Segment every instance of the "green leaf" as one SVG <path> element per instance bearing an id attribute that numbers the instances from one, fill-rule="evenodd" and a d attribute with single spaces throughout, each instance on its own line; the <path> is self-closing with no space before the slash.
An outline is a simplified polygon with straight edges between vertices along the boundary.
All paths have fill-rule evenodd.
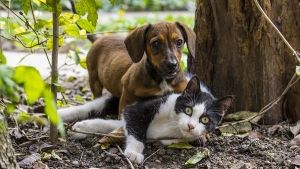
<path id="1" fill-rule="evenodd" d="M 91 22 L 93 26 L 97 26 L 96 25 L 98 17 L 97 13 L 96 4 L 95 0 L 75 0 L 75 7 L 76 11 L 79 15 L 84 16 L 87 12 L 87 19 Z"/>
<path id="2" fill-rule="evenodd" d="M 80 35 L 79 30 L 77 26 L 72 24 L 68 24 L 70 25 L 66 25 L 64 30 L 68 36 L 69 35 L 75 37 L 79 37 Z"/>
<path id="3" fill-rule="evenodd" d="M 34 28 L 38 30 L 44 28 L 51 28 L 52 26 L 52 20 L 50 21 L 51 20 L 37 19 L 36 24 L 35 23 Z"/>
<path id="4" fill-rule="evenodd" d="M 81 58 L 80 61 L 80 63 L 79 63 L 82 68 L 87 69 L 87 65 L 86 60 L 85 58 Z"/>
<path id="5" fill-rule="evenodd" d="M 19 102 L 19 99 L 20 97 L 18 92 L 20 91 L 20 87 L 13 81 L 14 69 L 6 65 L 0 64 L 0 92 L 1 96 L 5 96 L 6 97 L 10 100 L 14 102 Z"/>
<path id="6" fill-rule="evenodd" d="M 48 50 L 52 49 L 53 45 L 53 38 L 49 38 L 51 39 L 48 39 L 46 45 L 47 49 L 50 49 Z M 62 46 L 64 42 L 64 37 L 63 36 L 59 36 L 58 42 L 59 46 Z"/>
<path id="7" fill-rule="evenodd" d="M 61 13 L 62 11 L 62 6 L 60 2 L 60 0 L 57 0 L 56 5 L 55 3 L 57 10 L 58 17 Z M 53 8 L 54 4 L 53 6 L 53 0 L 46 0 L 46 4 L 47 4 L 51 12 L 53 12 Z"/>
<path id="8" fill-rule="evenodd" d="M 188 143 L 175 143 L 168 146 L 168 148 L 185 149 L 190 149 L 194 147 Z"/>
<path id="9" fill-rule="evenodd" d="M 86 31 L 91 33 L 95 31 L 95 28 L 88 20 L 84 19 L 79 19 L 78 21 L 77 19 L 77 23 L 80 27 L 81 28 L 85 30 L 86 30 Z"/>
<path id="10" fill-rule="evenodd" d="M 296 66 L 296 73 L 299 77 L 300 75 L 300 66 Z"/>
<path id="11" fill-rule="evenodd" d="M 27 123 L 32 121 L 32 119 L 30 115 L 26 112 L 22 112 L 18 114 L 17 119 L 18 123 L 22 124 Z"/>
<path id="12" fill-rule="evenodd" d="M 24 87 L 25 92 L 28 98 L 27 97 L 28 101 L 29 104 L 33 104 L 41 95 L 45 87 L 44 81 L 43 80 L 40 74 L 34 67 L 26 66 L 19 66 L 15 68 L 14 80 L 19 84 L 22 84 Z"/>
<path id="13" fill-rule="evenodd" d="M 110 2 L 113 6 L 116 5 L 121 4 L 123 2 L 120 0 L 109 0 Z"/>
<path id="14" fill-rule="evenodd" d="M 199 162 L 203 159 L 209 156 L 210 152 L 207 148 L 204 148 L 203 150 L 199 152 L 192 156 L 189 160 L 185 162 L 185 165 L 194 165 Z"/>
<path id="15" fill-rule="evenodd" d="M 31 0 L 19 0 L 19 2 L 24 13 L 27 15 L 28 12 L 30 7 Z"/>
<path id="16" fill-rule="evenodd" d="M 66 13 L 62 13 L 59 17 L 59 25 L 64 25 L 73 24 L 80 18 L 79 15 L 67 12 Z"/>
<path id="17" fill-rule="evenodd" d="M 78 95 L 73 96 L 75 97 L 76 102 L 80 103 L 84 103 L 85 101 L 82 96 Z"/>
<path id="18" fill-rule="evenodd" d="M 4 55 L 2 50 L 0 47 L 0 64 L 6 64 L 7 62 L 5 55 Z"/>
<path id="19" fill-rule="evenodd" d="M 8 114 L 10 114 L 14 112 L 16 107 L 15 108 L 16 105 L 11 103 L 6 105 L 6 110 Z"/>
<path id="20" fill-rule="evenodd" d="M 56 125 L 60 133 L 63 138 L 65 137 L 65 132 L 62 120 L 61 119 L 57 112 L 56 107 L 56 105 L 54 101 L 53 96 L 50 90 L 51 89 L 46 89 L 45 91 L 44 89 L 43 95 L 45 99 L 45 112 L 52 124 Z"/>

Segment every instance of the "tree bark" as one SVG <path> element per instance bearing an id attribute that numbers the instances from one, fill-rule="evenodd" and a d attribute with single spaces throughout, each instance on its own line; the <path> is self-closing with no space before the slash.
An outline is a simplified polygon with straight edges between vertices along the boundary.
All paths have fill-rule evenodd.
<path id="1" fill-rule="evenodd" d="M 253 0 L 225 0 L 221 1 L 211 0 L 196 0 L 196 16 L 195 31 L 197 36 L 196 49 L 196 57 L 188 69 L 195 73 L 211 87 L 217 96 L 221 96 L 231 94 L 235 95 L 236 99 L 233 107 L 233 111 L 245 110 L 258 111 L 265 105 L 280 95 L 295 71 L 295 67 L 297 62 L 291 51 L 285 45 L 277 33 L 266 20 L 258 10 Z M 299 5 L 297 0 L 288 0 L 276 1 L 264 0 L 259 2 L 263 9 L 291 44 L 292 46 L 300 48 L 300 14 Z M 287 118 L 300 119 L 299 111 L 300 99 L 300 85 L 299 82 L 289 92 L 283 101 L 281 101 L 268 112 L 263 119 L 263 123 L 268 124 L 273 124 L 281 121 Z"/>
<path id="2" fill-rule="evenodd" d="M 7 130 L 7 125 L 4 118 L 0 112 L 0 168 L 3 169 L 18 169 L 19 167 L 16 161 L 14 154 L 14 150 L 11 144 L 11 143 Z"/>

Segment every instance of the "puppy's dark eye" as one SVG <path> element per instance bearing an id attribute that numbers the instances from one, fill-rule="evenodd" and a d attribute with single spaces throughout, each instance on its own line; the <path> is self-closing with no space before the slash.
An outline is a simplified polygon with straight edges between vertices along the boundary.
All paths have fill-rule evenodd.
<path id="1" fill-rule="evenodd" d="M 183 42 L 183 40 L 181 39 L 177 39 L 176 41 L 176 45 L 178 48 L 182 46 Z"/>
<path id="2" fill-rule="evenodd" d="M 159 41 L 155 40 L 157 41 L 153 41 L 151 44 L 152 48 L 155 49 L 159 49 L 160 45 Z"/>

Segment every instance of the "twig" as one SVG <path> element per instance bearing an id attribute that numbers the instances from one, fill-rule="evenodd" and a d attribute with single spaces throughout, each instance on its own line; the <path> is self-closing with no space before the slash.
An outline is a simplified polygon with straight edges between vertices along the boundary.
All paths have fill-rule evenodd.
<path id="1" fill-rule="evenodd" d="M 1 4 L 8 10 L 21 20 L 22 22 L 26 23 L 25 19 L 24 21 L 23 19 L 24 18 L 22 18 L 18 15 L 12 10 L 11 10 L 9 6 L 8 6 L 1 0 L 0 0 Z"/>
<path id="2" fill-rule="evenodd" d="M 65 103 L 68 104 L 68 102 L 66 98 L 65 97 L 63 92 L 60 92 Z"/>
<path id="3" fill-rule="evenodd" d="M 299 76 L 298 78 L 296 74 L 295 73 L 289 82 L 287 86 L 281 94 L 281 95 L 272 101 L 261 109 L 258 114 L 255 115 L 243 120 L 230 123 L 222 125 L 216 128 L 220 128 L 229 126 L 245 122 L 248 122 L 259 116 L 262 116 L 264 114 L 269 110 L 283 98 L 283 97 L 294 84 L 296 84 L 296 83 L 300 78 Z"/>
<path id="4" fill-rule="evenodd" d="M 79 162 L 81 163 L 83 155 L 84 152 L 82 151 Z"/>
<path id="5" fill-rule="evenodd" d="M 33 19 L 35 24 L 36 24 L 36 19 L 34 13 L 32 2 L 31 0 L 30 3 L 30 7 Z"/>
<path id="6" fill-rule="evenodd" d="M 256 5 L 259 10 L 267 20 L 277 32 L 279 34 L 281 38 L 284 42 L 290 49 L 293 53 L 293 55 L 295 55 L 299 63 L 300 61 L 300 59 L 299 52 L 298 52 L 293 48 L 282 34 L 280 31 L 275 25 L 264 11 L 260 5 L 257 0 L 254 0 L 254 1 Z"/>
<path id="7" fill-rule="evenodd" d="M 119 146 L 120 145 L 116 145 L 116 146 L 122 155 L 123 155 L 130 166 L 131 169 L 135 169 L 133 165 L 129 159 L 127 158 L 122 150 Z"/>
<path id="8" fill-rule="evenodd" d="M 158 149 L 153 153 L 146 158 L 144 160 L 141 165 L 142 167 L 143 165 L 146 161 L 147 160 L 149 159 L 159 151 L 162 150 L 160 148 Z"/>
<path id="9" fill-rule="evenodd" d="M 26 46 L 21 39 L 20 39 L 16 36 L 14 36 L 14 39 L 9 38 L 4 36 L 0 34 L 0 38 L 1 37 L 5 39 L 10 41 L 14 41 L 18 42 L 25 48 L 33 48 L 37 46 L 41 45 L 47 41 L 48 40 L 45 40 L 36 44 L 30 46 Z"/>
<path id="10" fill-rule="evenodd" d="M 81 131 L 75 130 L 71 128 L 68 129 L 73 132 L 85 134 L 98 136 L 102 136 L 103 137 L 104 136 L 114 138 L 125 138 L 125 136 L 117 136 L 109 134 L 100 133 L 92 132 Z"/>

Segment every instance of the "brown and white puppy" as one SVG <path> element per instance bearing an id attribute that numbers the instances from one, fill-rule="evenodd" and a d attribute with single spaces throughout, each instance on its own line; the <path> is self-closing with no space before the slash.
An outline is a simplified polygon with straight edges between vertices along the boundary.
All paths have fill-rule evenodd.
<path id="1" fill-rule="evenodd" d="M 190 53 L 193 57 L 195 54 L 195 34 L 191 29 L 184 25 L 179 23 L 172 23 L 163 22 L 155 24 L 150 24 L 137 28 L 124 39 L 119 37 L 103 37 L 98 39 L 91 48 L 87 56 L 87 61 L 89 76 L 89 81 L 91 89 L 95 97 L 101 96 L 104 87 L 116 97 L 120 97 L 119 112 L 127 105 L 131 104 L 142 98 L 159 95 L 172 91 L 178 92 L 182 92 L 186 86 L 187 82 L 179 65 L 182 55 L 182 50 L 185 42 L 186 42 Z"/>
<path id="2" fill-rule="evenodd" d="M 179 65 L 181 60 L 184 43 L 186 43 L 191 56 L 195 57 L 195 33 L 185 25 L 177 22 L 175 23 L 162 22 L 154 24 L 148 24 L 135 29 L 125 38 L 114 36 L 108 36 L 102 37 L 96 40 L 90 49 L 87 56 L 87 65 L 88 69 L 90 86 L 95 98 L 101 98 L 104 87 L 115 97 L 120 98 L 119 109 L 119 115 L 124 107 L 144 98 L 155 96 L 160 96 L 169 92 L 182 92 L 187 85 L 187 81 Z M 98 107 L 95 102 L 94 107 Z M 99 101 L 98 105 L 103 102 Z M 62 115 L 64 120 L 64 115 Z"/>

